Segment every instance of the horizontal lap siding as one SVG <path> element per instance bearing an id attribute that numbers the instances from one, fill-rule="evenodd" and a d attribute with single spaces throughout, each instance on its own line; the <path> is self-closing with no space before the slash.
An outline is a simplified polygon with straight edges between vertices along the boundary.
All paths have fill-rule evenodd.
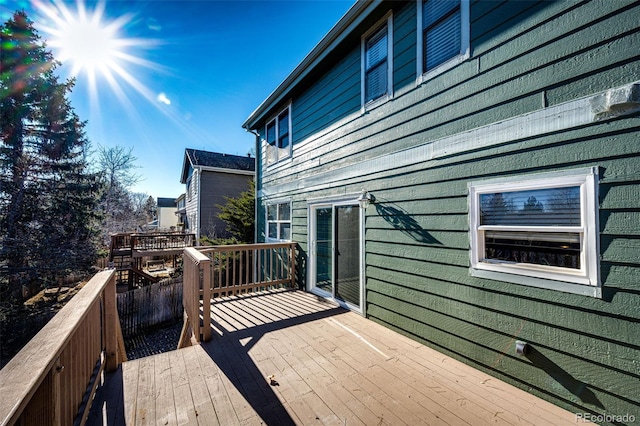
<path id="1" fill-rule="evenodd" d="M 312 148 L 298 147 L 297 161 L 271 176 L 273 180 L 297 178 L 296 172 L 308 173 L 313 166 L 327 170 L 415 145 L 505 119 L 553 104 L 575 98 L 629 82 L 629 76 L 640 73 L 640 59 L 635 48 L 640 42 L 637 30 L 618 39 L 601 39 L 620 26 L 632 28 L 636 22 L 591 14 L 589 7 L 572 11 L 581 14 L 587 28 L 568 35 L 572 43 L 555 34 L 553 39 L 536 51 L 536 35 L 555 33 L 569 25 L 561 17 L 549 21 L 535 31 L 526 33 L 520 38 L 510 41 L 431 80 L 419 88 L 394 100 L 393 110 L 384 107 L 373 110 L 316 144 L 311 142 Z M 610 64 L 627 61 L 625 69 L 608 71 L 605 76 L 593 77 L 594 70 L 609 70 Z M 568 98 L 562 96 L 563 86 L 569 84 L 582 85 L 584 93 L 571 93 Z M 527 53 L 514 57 L 513 50 L 524 47 L 528 49 Z M 640 14 L 640 6 L 628 14 Z M 598 46 L 588 47 L 596 40 L 600 40 Z M 571 48 L 575 42 L 579 44 L 576 51 Z"/>
<path id="2" fill-rule="evenodd" d="M 198 223 L 199 203 L 199 174 L 196 172 L 190 176 L 191 180 L 186 194 L 185 203 L 185 209 L 188 225 L 188 231 L 195 233 L 199 233 Z"/>
<path id="3" fill-rule="evenodd" d="M 369 317 L 414 338 L 513 381 L 578 412 L 583 407 L 600 412 L 639 414 L 640 399 L 637 394 L 640 322 L 638 307 L 640 286 L 640 222 L 638 196 L 640 179 L 638 133 L 640 122 L 637 118 L 526 141 L 520 141 L 426 164 L 424 169 L 400 176 L 396 174 L 366 186 L 381 203 L 368 211 L 366 228 L 367 310 Z M 467 197 L 467 182 L 478 179 L 588 166 L 601 165 L 600 206 L 603 300 L 478 279 L 469 276 Z M 538 107 L 567 101 L 637 79 L 638 62 L 631 47 L 638 43 L 637 23 L 604 14 L 591 13 L 601 19 L 597 44 L 585 31 L 574 32 L 570 40 L 558 40 L 519 59 L 497 49 L 489 51 L 494 57 L 477 59 L 488 81 L 479 85 L 466 84 L 464 101 L 479 107 L 485 97 L 500 105 L 510 96 L 521 94 L 515 116 L 526 108 L 526 96 L 540 94 Z M 513 344 L 516 338 L 528 341 L 535 349 L 529 360 L 516 357 Z M 499 119 L 505 118 L 499 108 L 492 107 L 483 113 L 481 107 L 464 118 L 491 117 L 497 110 Z M 621 36 L 605 34 L 610 27 L 627 32 Z M 578 48 L 581 52 L 567 60 L 559 49 L 562 44 L 566 56 Z M 626 63 L 621 69 L 611 70 L 609 64 Z M 573 78 L 572 90 L 565 88 L 564 82 Z M 504 63 L 491 61 L 501 55 Z M 528 76 L 527 62 L 534 71 Z"/>
<path id="4" fill-rule="evenodd" d="M 359 90 L 359 46 L 300 98 L 293 101 L 295 152 L 290 164 L 265 172 L 265 195 L 293 199 L 292 237 L 307 251 L 307 202 L 312 199 L 355 193 L 366 187 L 377 199 L 367 210 L 365 228 L 367 317 L 574 411 L 640 416 L 640 397 L 637 391 L 640 374 L 640 213 L 640 119 L 637 115 L 441 157 L 409 166 L 362 170 L 345 180 L 338 177 L 342 171 L 357 170 L 360 163 L 448 136 L 633 82 L 640 76 L 639 3 L 616 1 L 585 2 L 472 2 L 471 59 L 415 88 L 415 4 L 394 11 L 394 90 L 400 93 L 393 100 L 361 115 L 356 108 L 341 109 L 342 101 L 326 98 L 333 84 Z M 520 176 L 547 171 L 559 171 L 599 165 L 601 173 L 599 187 L 602 299 L 477 278 L 469 275 L 469 249 L 468 182 L 499 176 Z M 514 340 L 527 340 L 535 350 L 528 358 L 515 356 Z M 318 117 L 335 107 L 352 115 Z M 268 189 L 281 188 L 275 195 Z"/>
<path id="5" fill-rule="evenodd" d="M 228 198 L 236 198 L 249 189 L 249 181 L 254 178 L 252 176 L 229 173 L 204 171 L 201 175 L 201 185 L 200 192 L 201 200 L 200 211 L 201 217 L 200 230 L 201 236 L 207 236 L 211 238 L 225 238 L 231 236 L 228 231 L 226 222 L 219 218 L 220 206 L 226 205 Z"/>
<path id="6" fill-rule="evenodd" d="M 354 48 L 341 62 L 319 80 L 294 102 L 292 115 L 294 144 L 298 141 L 303 140 L 324 127 L 328 127 L 334 122 L 360 109 L 360 61 L 359 48 Z"/>
<path id="7" fill-rule="evenodd" d="M 416 48 L 417 36 L 415 24 L 417 7 L 405 7 L 399 11 L 394 15 L 393 28 L 393 42 L 394 40 L 393 63 L 394 67 L 393 88 L 394 92 L 405 88 L 414 84 L 416 76 Z"/>

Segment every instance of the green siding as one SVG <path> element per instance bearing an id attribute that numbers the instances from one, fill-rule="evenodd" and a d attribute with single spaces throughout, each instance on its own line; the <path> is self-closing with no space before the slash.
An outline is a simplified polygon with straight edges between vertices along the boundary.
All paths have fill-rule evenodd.
<path id="1" fill-rule="evenodd" d="M 417 18 L 416 13 L 417 8 L 414 6 L 405 7 L 395 13 L 393 23 L 393 59 L 394 67 L 393 88 L 394 92 L 411 85 L 415 82 L 417 70 L 416 55 L 416 49 L 417 35 L 415 23 Z"/>
<path id="2" fill-rule="evenodd" d="M 329 72 L 311 86 L 306 92 L 294 100 L 292 118 L 294 124 L 292 131 L 294 144 L 305 139 L 310 135 L 352 113 L 360 108 L 360 46 L 356 47 L 339 63 Z"/>
<path id="3" fill-rule="evenodd" d="M 263 201 L 290 197 L 293 203 L 292 233 L 306 259 L 308 232 L 307 201 L 358 192 L 364 187 L 376 196 L 376 203 L 367 208 L 365 222 L 366 310 L 368 318 L 575 412 L 640 416 L 640 341 L 640 119 L 639 114 L 508 141 L 498 145 L 482 146 L 395 169 L 391 163 L 384 170 L 358 169 L 359 164 L 444 138 L 638 81 L 640 73 L 639 2 L 595 0 L 588 2 L 490 2 L 480 1 L 471 3 L 471 58 L 420 85 L 416 85 L 416 5 L 412 3 L 384 3 L 337 51 L 341 55 L 323 64 L 320 74 L 293 98 L 294 154 L 288 164 L 262 171 Z M 516 178 L 540 172 L 560 171 L 599 166 L 599 232 L 603 295 L 600 299 L 470 276 L 468 182 L 500 176 Z M 394 99 L 363 113 L 360 104 L 360 35 L 392 8 L 394 20 Z M 527 340 L 534 350 L 528 357 L 515 356 L 514 340 Z M 346 180 L 339 177 L 343 170 L 359 170 Z M 264 228 L 264 210 L 258 213 L 259 230 Z"/>

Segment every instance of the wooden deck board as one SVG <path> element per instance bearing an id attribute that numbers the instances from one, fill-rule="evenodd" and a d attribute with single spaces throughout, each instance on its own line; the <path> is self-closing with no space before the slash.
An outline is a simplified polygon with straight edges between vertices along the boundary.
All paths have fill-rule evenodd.
<path id="1" fill-rule="evenodd" d="M 174 398 L 175 398 L 174 405 L 176 412 L 176 420 L 179 425 L 184 425 L 197 424 L 197 418 L 195 409 L 193 406 L 193 401 L 189 384 L 189 380 L 184 362 L 183 351 L 172 351 L 167 353 L 171 370 L 171 382 L 173 386 Z"/>
<path id="2" fill-rule="evenodd" d="M 216 330 L 208 343 L 126 363 L 122 366 L 123 412 L 128 424 L 284 425 L 420 425 L 535 425 L 543 423 L 550 425 L 575 424 L 575 415 L 384 327 L 307 293 L 290 291 L 232 297 L 212 304 L 212 322 Z M 277 383 L 269 384 L 269 375 L 274 375 Z M 107 418 L 117 419 L 117 413 Z"/>
<path id="3" fill-rule="evenodd" d="M 155 369 L 156 399 L 156 407 L 157 411 L 156 416 L 158 420 L 159 424 L 171 426 L 177 425 L 177 421 L 175 405 L 175 397 L 171 380 L 171 367 L 168 353 L 163 353 L 156 356 L 156 361 L 154 365 Z"/>
<path id="4" fill-rule="evenodd" d="M 386 347 L 385 350 L 396 355 L 402 364 L 409 368 L 413 377 L 421 377 L 420 381 L 424 380 L 433 381 L 434 385 L 448 393 L 457 396 L 455 400 L 461 404 L 475 403 L 489 411 L 491 417 L 499 417 L 513 424 L 537 424 L 541 420 L 554 424 L 558 419 L 553 415 L 549 416 L 546 410 L 542 412 L 535 410 L 535 417 L 526 410 L 532 406 L 531 402 L 527 398 L 529 394 L 427 347 L 407 339 L 394 341 L 401 345 L 396 348 Z M 377 337 L 365 328 L 363 334 L 383 347 L 390 337 L 395 337 L 395 332 L 384 328 Z M 566 414 L 565 410 L 540 400 L 550 408 Z M 524 398 L 522 402 L 517 398 L 512 398 L 513 392 L 520 392 Z M 468 387 L 469 381 L 480 385 Z M 517 415 L 513 413 L 524 413 L 530 416 Z M 489 387 L 493 388 L 491 392 L 484 391 Z M 351 326 L 359 326 L 352 323 Z"/>
<path id="5" fill-rule="evenodd" d="M 125 422 L 128 424 L 135 424 L 136 418 L 137 392 L 139 368 L 139 362 L 130 362 L 122 365 L 123 401 Z M 123 387 L 126 382 L 127 387 Z"/>
<path id="6" fill-rule="evenodd" d="M 154 365 L 157 357 L 146 357 L 138 360 L 139 368 L 136 399 L 137 401 L 135 415 L 135 424 L 146 425 L 151 425 L 156 423 L 155 419 L 156 413 L 155 386 Z M 129 383 L 125 381 L 124 384 L 126 389 Z"/>
<path id="7" fill-rule="evenodd" d="M 208 390 L 209 395 L 213 404 L 218 420 L 221 425 L 238 425 L 240 424 L 222 379 L 218 368 L 211 366 L 211 364 L 199 357 L 199 365 L 203 373 L 203 377 Z"/>

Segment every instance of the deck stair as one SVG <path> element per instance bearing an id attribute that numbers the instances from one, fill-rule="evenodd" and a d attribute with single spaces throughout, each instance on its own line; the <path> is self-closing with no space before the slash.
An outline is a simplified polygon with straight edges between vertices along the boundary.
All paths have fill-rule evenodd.
<path id="1" fill-rule="evenodd" d="M 193 246 L 195 239 L 195 234 L 177 233 L 146 233 L 142 234 L 124 233 L 111 235 L 109 259 L 109 265 L 116 270 L 116 281 L 119 286 L 125 285 L 130 289 L 136 287 L 149 285 L 159 281 L 159 279 L 143 271 L 143 261 L 145 257 L 150 258 L 156 256 L 173 256 L 175 262 L 177 257 L 182 255 L 183 248 Z"/>
<path id="2" fill-rule="evenodd" d="M 161 278 L 153 276 L 141 270 L 134 267 L 128 271 L 133 275 L 134 285 L 141 286 L 145 286 L 150 284 L 159 282 Z"/>

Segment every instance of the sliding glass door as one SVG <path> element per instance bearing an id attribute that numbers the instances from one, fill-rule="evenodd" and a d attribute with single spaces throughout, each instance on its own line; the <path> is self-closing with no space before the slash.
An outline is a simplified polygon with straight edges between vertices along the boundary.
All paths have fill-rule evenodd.
<path id="1" fill-rule="evenodd" d="M 362 246 L 361 241 L 361 213 L 357 203 L 336 203 L 310 206 L 311 230 L 310 240 L 311 254 L 311 291 L 326 297 L 331 298 L 351 309 L 362 311 L 362 294 L 361 261 Z"/>
<path id="2" fill-rule="evenodd" d="M 332 294 L 333 270 L 333 212 L 331 207 L 323 207 L 315 209 L 316 228 L 315 243 L 315 285 L 317 288 Z"/>

